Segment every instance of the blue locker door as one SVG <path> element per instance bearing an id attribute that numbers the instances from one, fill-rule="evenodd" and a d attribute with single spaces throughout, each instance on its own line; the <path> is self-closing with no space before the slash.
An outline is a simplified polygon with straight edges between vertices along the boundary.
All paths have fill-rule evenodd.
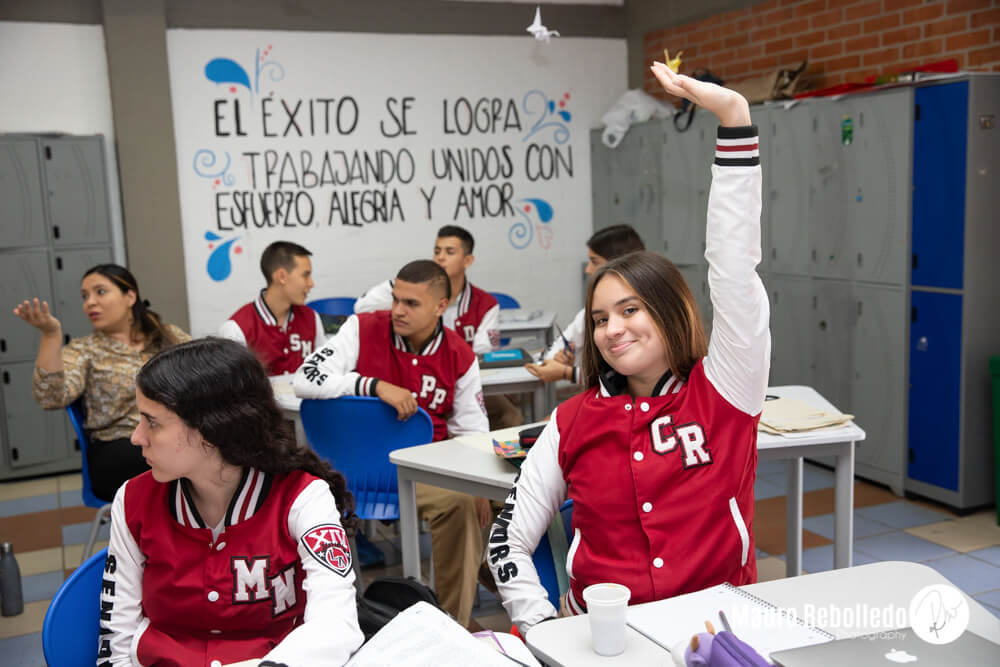
<path id="1" fill-rule="evenodd" d="M 910 351 L 909 430 L 909 461 L 907 474 L 910 478 L 955 491 L 958 489 L 959 453 L 961 329 L 962 295 L 911 291 L 912 314 Z"/>
<path id="2" fill-rule="evenodd" d="M 962 82 L 917 88 L 915 94 L 912 219 L 912 285 L 961 289 L 963 285 L 963 263 L 968 105 L 968 82 Z"/>

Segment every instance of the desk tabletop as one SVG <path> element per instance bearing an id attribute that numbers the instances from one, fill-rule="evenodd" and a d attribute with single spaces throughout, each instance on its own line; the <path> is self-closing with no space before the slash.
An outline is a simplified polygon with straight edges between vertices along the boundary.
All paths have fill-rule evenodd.
<path id="1" fill-rule="evenodd" d="M 557 314 L 553 311 L 545 310 L 515 309 L 505 309 L 500 311 L 500 318 L 499 327 L 500 331 L 506 333 L 510 332 L 543 330 L 549 328 L 553 325 Z M 528 317 L 535 312 L 540 313 L 534 317 Z"/>
<path id="2" fill-rule="evenodd" d="M 819 429 L 792 435 L 776 435 L 758 431 L 757 442 L 759 450 L 793 446 L 804 446 L 839 442 L 862 441 L 866 436 L 865 431 L 852 421 L 843 426 Z M 840 411 L 814 389 L 808 386 L 788 385 L 788 386 L 767 387 L 767 395 L 795 399 L 831 412 Z"/>

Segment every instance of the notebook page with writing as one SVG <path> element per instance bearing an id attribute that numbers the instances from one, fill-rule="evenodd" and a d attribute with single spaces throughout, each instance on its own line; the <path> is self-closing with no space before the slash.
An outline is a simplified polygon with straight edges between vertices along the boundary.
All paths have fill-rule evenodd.
<path id="1" fill-rule="evenodd" d="M 669 651 L 682 642 L 689 642 L 694 634 L 706 631 L 705 620 L 710 621 L 717 631 L 724 628 L 718 612 L 724 612 L 735 635 L 769 659 L 772 652 L 831 641 L 835 637 L 824 630 L 807 625 L 788 610 L 782 609 L 746 591 L 726 583 L 700 591 L 650 603 L 629 607 L 627 618 L 628 625 Z"/>

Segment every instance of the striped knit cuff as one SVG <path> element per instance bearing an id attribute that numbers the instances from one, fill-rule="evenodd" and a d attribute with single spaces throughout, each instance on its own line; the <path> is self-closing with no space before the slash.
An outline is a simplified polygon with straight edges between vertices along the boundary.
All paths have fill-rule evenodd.
<path id="1" fill-rule="evenodd" d="M 371 378 L 359 375 L 355 384 L 355 396 L 368 396 L 373 397 L 377 396 L 376 391 L 377 384 L 379 380 L 376 378 Z"/>
<path id="2" fill-rule="evenodd" d="M 759 152 L 758 131 L 755 125 L 740 127 L 718 127 L 717 145 L 714 164 L 721 166 L 759 166 Z"/>

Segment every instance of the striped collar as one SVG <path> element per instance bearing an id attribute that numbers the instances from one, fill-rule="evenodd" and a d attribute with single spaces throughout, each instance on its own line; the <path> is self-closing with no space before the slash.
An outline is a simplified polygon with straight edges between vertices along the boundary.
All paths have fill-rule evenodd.
<path id="1" fill-rule="evenodd" d="M 249 519 L 257 512 L 266 500 L 273 478 L 273 476 L 256 469 L 244 468 L 242 476 L 225 515 L 224 526 L 228 527 Z M 183 526 L 198 528 L 209 528 L 201 517 L 191 495 L 191 482 L 185 478 L 172 482 L 168 497 L 169 508 L 172 516 Z"/>
<path id="2" fill-rule="evenodd" d="M 263 322 L 270 326 L 279 326 L 277 319 L 267 304 L 264 298 L 266 288 L 261 290 L 259 294 L 253 303 L 256 312 Z M 290 308 L 288 314 L 284 327 L 281 329 L 286 329 L 292 321 L 294 316 L 294 308 Z"/>
<path id="3" fill-rule="evenodd" d="M 611 368 L 599 377 L 599 389 L 597 397 L 609 397 L 621 395 L 627 392 L 627 377 L 618 373 Z M 674 375 L 669 369 L 656 384 L 651 392 L 652 396 L 661 397 L 670 394 L 677 394 L 685 383 Z"/>
<path id="4" fill-rule="evenodd" d="M 468 311 L 471 302 L 472 290 L 472 286 L 466 277 L 464 280 L 463 286 L 456 301 L 457 311 L 457 316 L 460 317 Z"/>
<path id="5" fill-rule="evenodd" d="M 441 318 L 438 319 L 435 331 L 432 336 L 419 352 L 415 353 L 419 356 L 429 356 L 435 354 L 439 349 L 445 337 L 445 333 Z M 392 333 L 395 348 L 401 351 L 413 354 L 406 339 L 393 331 Z"/>

